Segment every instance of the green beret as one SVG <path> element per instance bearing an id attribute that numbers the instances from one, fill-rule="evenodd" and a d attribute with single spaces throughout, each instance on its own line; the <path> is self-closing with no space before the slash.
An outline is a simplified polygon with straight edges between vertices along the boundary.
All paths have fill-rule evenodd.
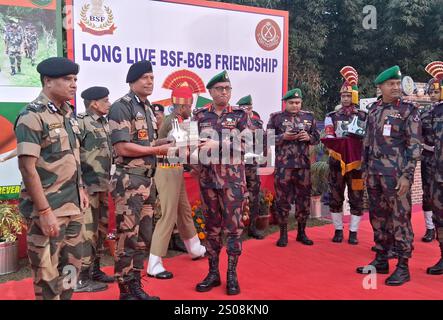
<path id="1" fill-rule="evenodd" d="M 302 89 L 296 88 L 289 91 L 283 96 L 282 100 L 286 101 L 287 100 L 295 98 L 303 98 L 301 90 Z"/>
<path id="2" fill-rule="evenodd" d="M 249 96 L 242 97 L 237 103 L 237 105 L 241 106 L 244 105 L 252 105 L 252 99 L 251 95 L 247 95 Z"/>
<path id="3" fill-rule="evenodd" d="M 377 85 L 381 84 L 386 81 L 392 79 L 401 79 L 401 74 L 400 67 L 398 66 L 394 66 L 388 69 L 387 69 L 378 75 L 374 82 Z"/>
<path id="4" fill-rule="evenodd" d="M 59 78 L 64 76 L 73 74 L 77 75 L 79 71 L 79 65 L 68 59 L 63 57 L 53 57 L 46 59 L 41 62 L 37 65 L 37 70 L 41 76 L 46 76 L 52 78 Z"/>
<path id="5" fill-rule="evenodd" d="M 206 87 L 207 89 L 211 89 L 216 83 L 223 82 L 230 82 L 230 80 L 226 71 L 224 71 L 216 75 L 207 83 Z"/>
<path id="6" fill-rule="evenodd" d="M 128 83 L 132 83 L 136 81 L 142 77 L 145 73 L 152 73 L 153 71 L 151 62 L 146 60 L 142 60 L 135 63 L 131 65 L 129 69 L 127 74 L 126 81 Z"/>
<path id="7" fill-rule="evenodd" d="M 99 100 L 108 96 L 109 96 L 109 90 L 105 87 L 93 86 L 95 87 L 91 87 L 85 90 L 81 93 L 81 97 L 86 100 L 92 101 L 93 100 Z"/>

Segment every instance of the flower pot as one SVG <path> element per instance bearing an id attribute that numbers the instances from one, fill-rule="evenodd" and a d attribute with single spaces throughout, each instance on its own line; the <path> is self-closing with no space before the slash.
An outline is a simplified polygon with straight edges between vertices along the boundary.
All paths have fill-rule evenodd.
<path id="1" fill-rule="evenodd" d="M 257 216 L 255 223 L 255 225 L 256 229 L 262 231 L 267 229 L 269 225 L 269 221 L 270 215 L 265 215 L 267 216 Z"/>
<path id="2" fill-rule="evenodd" d="M 321 207 L 322 209 L 321 202 L 321 196 L 311 196 L 311 217 L 316 218 L 320 218 L 321 216 Z"/>
<path id="3" fill-rule="evenodd" d="M 16 272 L 18 268 L 18 241 L 14 242 L 0 242 L 0 275 L 3 275 L 11 273 Z"/>

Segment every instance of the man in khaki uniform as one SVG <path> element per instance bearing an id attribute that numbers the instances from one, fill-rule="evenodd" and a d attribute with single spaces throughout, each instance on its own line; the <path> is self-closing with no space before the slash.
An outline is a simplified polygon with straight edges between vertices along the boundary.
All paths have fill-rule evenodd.
<path id="1" fill-rule="evenodd" d="M 15 126 L 19 167 L 23 178 L 23 183 L 20 196 L 20 213 L 27 221 L 27 241 L 28 255 L 32 271 L 35 297 L 39 300 L 67 300 L 71 298 L 81 264 L 82 241 L 81 230 L 83 222 L 82 210 L 89 206 L 87 195 L 82 186 L 79 147 L 79 128 L 71 105 L 67 102 L 75 96 L 77 75 L 79 68 L 77 64 L 65 58 L 54 57 L 42 61 L 36 68 L 40 74 L 43 88 L 38 98 L 26 106 L 17 119 Z"/>
<path id="2" fill-rule="evenodd" d="M 85 212 L 83 233 L 84 239 L 84 244 L 82 262 L 82 268 L 75 292 L 95 292 L 107 289 L 106 283 L 114 283 L 114 278 L 105 274 L 100 268 L 100 259 L 103 254 L 108 225 L 108 194 L 111 164 L 111 149 L 109 127 L 106 117 L 110 109 L 109 90 L 104 87 L 91 87 L 82 92 L 81 96 L 84 100 L 86 112 L 77 115 L 81 133 L 80 150 L 82 176 L 89 196 L 90 208 Z"/>
<path id="3" fill-rule="evenodd" d="M 205 247 L 201 245 L 193 220 L 191 207 L 187 196 L 183 174 L 183 165 L 179 163 L 173 164 L 169 163 L 168 159 L 164 157 L 158 160 L 159 164 L 155 176 L 155 182 L 157 187 L 162 215 L 157 223 L 153 234 L 147 272 L 149 276 L 161 279 L 169 279 L 173 277 L 173 274 L 165 269 L 162 263 L 162 257 L 166 255 L 171 234 L 176 223 L 179 231 L 180 236 L 184 239 L 184 243 L 188 253 L 194 259 L 204 256 L 206 251 Z M 159 132 L 159 139 L 166 138 L 173 128 L 173 122 L 176 121 L 180 124 L 191 116 L 191 108 L 193 101 L 192 90 L 185 82 L 182 85 L 174 89 L 172 93 L 172 102 L 174 106 L 173 112 L 165 118 Z"/>

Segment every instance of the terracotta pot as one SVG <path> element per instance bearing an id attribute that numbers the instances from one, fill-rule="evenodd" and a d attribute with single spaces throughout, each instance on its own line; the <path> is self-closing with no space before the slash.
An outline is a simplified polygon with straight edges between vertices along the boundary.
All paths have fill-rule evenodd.
<path id="1" fill-rule="evenodd" d="M 259 216 L 256 218 L 255 225 L 257 230 L 261 230 L 262 231 L 267 229 L 269 225 L 270 214 L 269 216 L 269 214 L 264 216 Z"/>
<path id="2" fill-rule="evenodd" d="M 116 244 L 116 240 L 111 239 L 113 240 L 107 239 L 109 240 L 106 240 L 107 247 L 109 248 L 110 255 L 114 257 L 115 256 Z"/>

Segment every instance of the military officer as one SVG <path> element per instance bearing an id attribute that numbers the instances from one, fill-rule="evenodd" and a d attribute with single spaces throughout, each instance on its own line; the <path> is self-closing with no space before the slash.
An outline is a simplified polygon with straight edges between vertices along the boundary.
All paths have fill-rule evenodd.
<path id="1" fill-rule="evenodd" d="M 349 200 L 351 212 L 351 219 L 349 229 L 349 234 L 348 243 L 354 245 L 358 244 L 357 233 L 362 214 L 363 194 L 364 185 L 360 166 L 352 168 L 343 175 L 340 159 L 334 158 L 334 154 L 331 153 L 329 159 L 329 175 L 328 179 L 330 192 L 329 199 L 329 203 L 331 215 L 335 229 L 335 233 L 332 242 L 339 243 L 343 241 L 343 207 L 345 187 L 347 186 Z M 365 123 L 367 117 L 367 113 L 359 108 L 358 103 L 358 90 L 357 83 L 358 75 L 355 69 L 349 66 L 345 66 L 342 70 L 345 80 L 340 90 L 340 96 L 341 104 L 338 110 L 328 113 L 325 119 L 325 125 L 326 137 L 330 136 L 345 139 L 350 139 L 349 137 L 339 136 L 339 127 L 346 126 L 356 117 L 361 123 Z"/>
<path id="2" fill-rule="evenodd" d="M 375 83 L 381 91 L 382 97 L 369 108 L 367 128 L 363 148 L 363 166 L 364 176 L 367 175 L 367 185 L 369 200 L 369 211 L 371 224 L 373 228 L 376 247 L 376 258 L 370 263 L 378 273 L 389 274 L 388 253 L 392 252 L 394 256 L 398 258 L 397 269 L 386 279 L 385 284 L 391 286 L 399 286 L 410 280 L 408 261 L 412 254 L 414 236 L 411 223 L 411 191 L 416 163 L 420 159 L 421 149 L 422 127 L 418 108 L 414 104 L 401 99 L 401 89 L 400 84 L 401 74 L 399 66 L 394 66 L 384 71 L 375 79 Z M 359 267 L 356 272 L 363 273 L 367 270 L 363 267 Z"/>
<path id="3" fill-rule="evenodd" d="M 158 297 L 150 296 L 141 288 L 141 272 L 144 268 L 143 263 L 146 255 L 149 251 L 152 235 L 152 226 L 153 206 L 149 198 L 151 190 L 151 180 L 154 175 L 156 166 L 156 155 L 166 155 L 170 145 L 166 144 L 159 146 L 155 144 L 157 133 L 156 120 L 147 97 L 152 94 L 154 78 L 151 62 L 144 60 L 134 63 L 129 69 L 126 80 L 130 88 L 130 92 L 112 104 L 108 117 L 112 144 L 115 157 L 116 171 L 111 179 L 112 193 L 116 208 L 117 242 L 115 265 L 115 276 L 118 282 L 121 300 L 142 300 L 159 299 Z"/>
<path id="4" fill-rule="evenodd" d="M 176 224 L 180 235 L 184 240 L 184 244 L 189 255 L 194 259 L 204 256 L 206 251 L 205 247 L 201 245 L 194 223 L 192 216 L 192 212 L 187 195 L 183 173 L 183 163 L 175 161 L 171 163 L 166 157 L 162 157 L 157 160 L 159 164 L 156 171 L 155 178 L 162 214 L 156 225 L 154 230 L 150 253 L 147 274 L 149 276 L 161 279 L 169 279 L 173 277 L 172 272 L 166 270 L 163 265 L 162 259 L 166 254 L 173 229 Z M 183 125 L 183 121 L 190 118 L 193 99 L 193 89 L 185 82 L 177 84 L 177 87 L 172 90 L 171 97 L 173 105 L 172 113 L 165 117 L 162 125 L 159 130 L 159 139 L 167 139 L 173 127 L 173 122 L 176 121 L 179 125 Z"/>
<path id="5" fill-rule="evenodd" d="M 111 165 L 112 161 L 109 128 L 107 118 L 110 106 L 108 89 L 104 87 L 90 87 L 82 92 L 81 96 L 84 100 L 86 111 L 77 115 L 81 134 L 80 148 L 81 164 L 83 181 L 89 196 L 90 207 L 86 210 L 84 218 L 84 227 L 82 231 L 84 239 L 84 248 L 82 262 L 82 268 L 75 292 L 95 292 L 107 289 L 106 283 L 112 283 L 114 278 L 106 275 L 100 268 L 100 260 L 103 254 L 108 227 L 108 196 Z"/>
<path id="6" fill-rule="evenodd" d="M 298 228 L 298 232 L 296 240 L 305 245 L 313 245 L 313 241 L 307 237 L 305 230 L 307 219 L 310 213 L 310 198 L 311 192 L 309 146 L 318 144 L 320 136 L 316 126 L 316 122 L 313 113 L 302 110 L 302 94 L 301 89 L 297 88 L 289 91 L 285 94 L 282 100 L 286 102 L 286 107 L 284 111 L 278 112 L 271 114 L 267 127 L 268 135 L 270 130 L 274 130 L 275 134 L 275 152 L 276 156 L 275 169 L 275 177 L 276 205 L 280 229 L 280 237 L 275 245 L 282 247 L 286 247 L 288 242 L 287 227 L 289 212 L 291 208 L 291 204 L 295 202 L 295 212 Z"/>
<path id="7" fill-rule="evenodd" d="M 24 39 L 23 33 L 18 24 L 18 20 L 13 20 L 10 26 L 10 30 L 6 34 L 5 39 L 6 49 L 6 53 L 9 57 L 11 69 L 11 75 L 15 75 L 17 72 L 21 73 L 22 49 L 23 49 Z"/>
<path id="8" fill-rule="evenodd" d="M 23 181 L 20 197 L 20 213 L 27 221 L 27 249 L 33 276 L 34 290 L 36 299 L 51 300 L 63 300 L 71 298 L 81 265 L 82 241 L 81 230 L 83 223 L 82 210 L 89 206 L 87 194 L 83 189 L 81 175 L 79 145 L 80 131 L 71 105 L 67 102 L 75 97 L 77 74 L 80 66 L 65 58 L 53 57 L 42 61 L 36 68 L 40 74 L 43 88 L 38 98 L 26 106 L 17 119 L 15 126 L 18 159 Z"/>
<path id="9" fill-rule="evenodd" d="M 152 104 L 152 109 L 154 113 L 157 123 L 157 127 L 160 128 L 164 119 L 165 116 L 164 111 L 164 106 L 160 104 Z"/>
<path id="10" fill-rule="evenodd" d="M 238 107 L 234 107 L 229 104 L 232 89 L 230 80 L 225 70 L 212 78 L 206 86 L 213 100 L 212 104 L 195 111 L 193 119 L 198 122 L 198 128 L 200 137 L 209 139 L 203 144 L 200 154 L 199 165 L 199 179 L 202 201 L 206 209 L 207 248 L 209 260 L 209 272 L 202 282 L 198 283 L 195 289 L 199 292 L 206 292 L 221 284 L 219 268 L 219 255 L 223 245 L 222 238 L 222 230 L 227 236 L 227 242 L 228 265 L 226 290 L 228 295 L 235 295 L 240 293 L 240 287 L 238 282 L 236 270 L 239 257 L 242 251 L 241 235 L 244 227 L 242 218 L 245 202 L 244 195 L 246 191 L 244 161 L 234 161 L 230 151 L 234 154 L 243 148 L 237 140 L 239 136 L 238 131 L 242 132 L 251 127 L 250 120 L 246 112 Z M 210 154 L 210 159 L 206 159 L 201 155 L 206 152 Z"/>
<path id="11" fill-rule="evenodd" d="M 248 235 L 256 239 L 264 239 L 264 235 L 263 231 L 257 230 L 256 225 L 256 220 L 258 216 L 260 204 L 259 203 L 260 199 L 259 196 L 261 183 L 260 178 L 258 174 L 258 165 L 255 160 L 252 164 L 245 164 L 245 169 L 246 183 L 248 191 L 248 196 L 250 212 L 249 221 L 248 231 Z M 253 111 L 253 106 L 251 94 L 246 96 L 241 98 L 237 103 L 238 106 L 243 107 L 248 114 L 251 120 L 252 130 L 263 130 L 263 122 L 260 118 L 259 114 Z"/>
<path id="12" fill-rule="evenodd" d="M 31 59 L 31 63 L 33 67 L 35 64 L 35 60 L 36 54 L 38 47 L 38 35 L 37 33 L 34 25 L 28 25 L 25 29 L 24 39 L 26 55 L 27 58 Z"/>

